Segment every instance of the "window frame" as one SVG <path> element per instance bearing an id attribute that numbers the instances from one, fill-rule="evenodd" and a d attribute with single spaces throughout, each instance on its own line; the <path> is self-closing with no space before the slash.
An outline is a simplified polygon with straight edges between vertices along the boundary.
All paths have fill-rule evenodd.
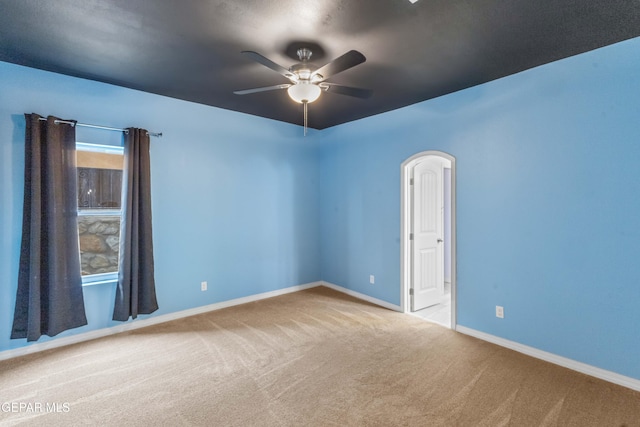
<path id="1" fill-rule="evenodd" d="M 118 154 L 122 155 L 124 160 L 124 146 L 109 145 L 76 141 L 76 151 L 86 151 L 113 154 Z M 119 273 L 119 265 L 118 271 L 105 273 L 100 273 L 82 276 L 82 286 L 87 286 L 117 282 Z M 86 216 L 119 216 L 121 221 L 123 212 L 122 207 L 119 209 L 82 209 L 78 206 L 77 214 L 78 218 Z"/>

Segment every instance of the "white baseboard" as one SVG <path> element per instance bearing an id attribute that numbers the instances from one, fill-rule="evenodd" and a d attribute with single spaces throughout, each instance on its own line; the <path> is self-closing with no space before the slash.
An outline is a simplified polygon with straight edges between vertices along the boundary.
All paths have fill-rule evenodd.
<path id="1" fill-rule="evenodd" d="M 133 330 L 174 320 L 204 313 L 238 305 L 274 297 L 323 285 L 323 282 L 313 282 L 307 284 L 299 285 L 258 294 L 185 310 L 143 319 L 137 319 L 117 326 L 95 330 L 70 336 L 55 339 L 45 342 L 32 344 L 27 346 L 0 352 L 0 360 L 4 360 L 26 355 L 51 349 L 95 339 L 127 331 Z"/>
<path id="2" fill-rule="evenodd" d="M 539 359 L 594 377 L 616 384 L 635 390 L 640 391 L 640 380 L 619 374 L 570 359 L 547 352 L 512 341 L 479 331 L 464 326 L 458 325 L 455 331 L 484 340 Z"/>
<path id="3" fill-rule="evenodd" d="M 394 311 L 402 311 L 401 307 L 397 305 L 389 303 L 385 301 L 351 290 L 335 284 L 323 281 L 321 284 L 327 287 L 354 297 L 371 303 L 377 305 L 387 308 Z"/>

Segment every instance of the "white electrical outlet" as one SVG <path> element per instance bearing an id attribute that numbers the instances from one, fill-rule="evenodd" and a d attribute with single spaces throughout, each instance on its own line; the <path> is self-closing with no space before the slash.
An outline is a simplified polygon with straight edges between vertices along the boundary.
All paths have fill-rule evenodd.
<path id="1" fill-rule="evenodd" d="M 201 291 L 206 291 L 208 287 L 207 283 L 208 282 L 204 281 L 202 282 L 201 283 Z"/>
<path id="2" fill-rule="evenodd" d="M 375 277 L 374 275 L 370 275 L 370 284 L 374 284 L 375 282 Z"/>
<path id="3" fill-rule="evenodd" d="M 504 307 L 500 306 L 496 306 L 496 317 L 500 318 L 504 318 Z"/>

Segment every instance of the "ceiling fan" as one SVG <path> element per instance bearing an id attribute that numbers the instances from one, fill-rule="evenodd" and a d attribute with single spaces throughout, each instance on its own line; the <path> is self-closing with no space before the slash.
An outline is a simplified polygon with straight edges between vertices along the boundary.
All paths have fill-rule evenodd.
<path id="1" fill-rule="evenodd" d="M 307 104 L 317 100 L 323 91 L 335 93 L 364 99 L 368 98 L 373 94 L 370 90 L 326 82 L 327 78 L 367 61 L 363 54 L 355 50 L 351 50 L 320 68 L 309 62 L 313 52 L 307 48 L 301 48 L 296 51 L 300 61 L 287 69 L 277 64 L 259 53 L 252 51 L 245 51 L 241 52 L 257 62 L 277 72 L 288 79 L 290 83 L 276 85 L 236 91 L 233 92 L 238 95 L 243 95 L 260 92 L 275 90 L 287 89 L 288 95 L 295 101 L 304 105 L 304 134 L 307 134 Z"/>

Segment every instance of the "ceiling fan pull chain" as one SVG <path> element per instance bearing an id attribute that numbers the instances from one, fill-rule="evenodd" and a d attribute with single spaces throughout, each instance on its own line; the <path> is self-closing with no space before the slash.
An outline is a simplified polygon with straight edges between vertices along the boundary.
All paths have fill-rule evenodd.
<path id="1" fill-rule="evenodd" d="M 304 101 L 303 100 L 304 122 L 304 136 L 308 135 L 307 134 L 307 130 L 308 116 L 307 108 L 308 102 Z"/>

